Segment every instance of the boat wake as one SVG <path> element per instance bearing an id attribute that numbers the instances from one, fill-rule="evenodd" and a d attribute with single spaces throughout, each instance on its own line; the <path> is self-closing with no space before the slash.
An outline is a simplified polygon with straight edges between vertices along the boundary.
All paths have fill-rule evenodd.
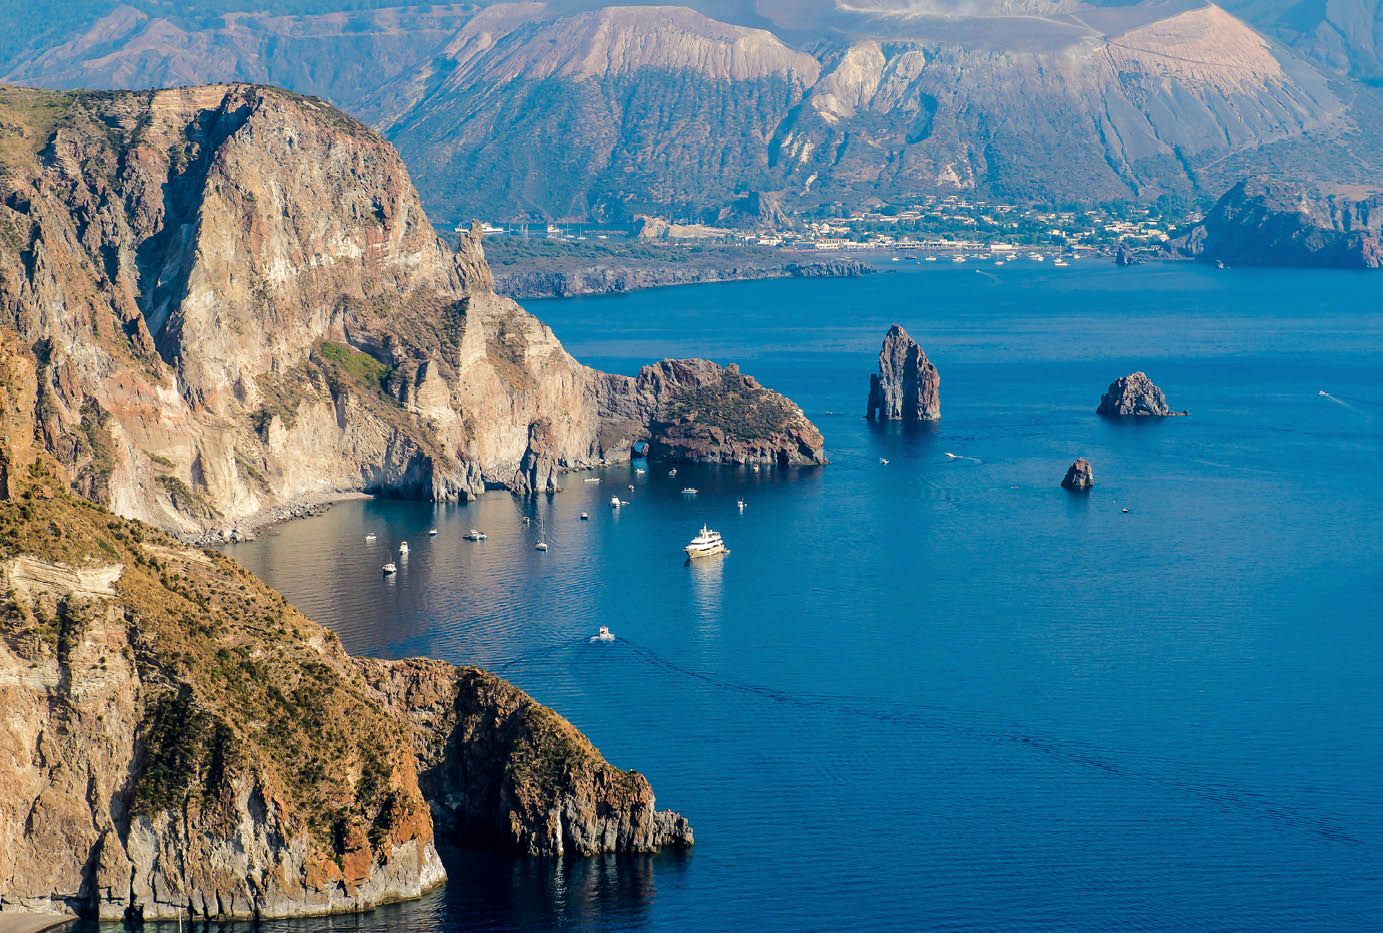
<path id="1" fill-rule="evenodd" d="M 962 455 L 958 455 L 951 452 L 945 452 L 945 455 L 948 460 L 955 461 L 965 461 L 977 463 L 982 463 L 983 461 L 979 458 Z"/>
<path id="2" fill-rule="evenodd" d="M 1014 723 L 1007 723 L 983 713 L 938 706 L 910 704 L 905 707 L 875 698 L 788 691 L 736 681 L 678 664 L 646 646 L 622 637 L 618 645 L 649 665 L 710 687 L 781 704 L 833 714 L 845 713 L 904 728 L 938 730 L 988 744 L 1018 746 L 1061 763 L 1151 785 L 1172 789 L 1220 810 L 1254 816 L 1340 844 L 1361 846 L 1372 844 L 1351 834 L 1339 820 L 1280 804 L 1252 790 L 1234 788 L 1229 780 L 1209 774 L 1196 775 L 1189 765 L 1157 758 L 1138 763 L 1135 755 L 1118 753 L 1047 735 Z"/>

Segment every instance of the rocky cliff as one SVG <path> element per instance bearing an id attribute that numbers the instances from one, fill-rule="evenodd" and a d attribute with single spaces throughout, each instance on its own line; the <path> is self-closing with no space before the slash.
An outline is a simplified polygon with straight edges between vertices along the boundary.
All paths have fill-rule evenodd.
<path id="1" fill-rule="evenodd" d="M 1097 409 L 1097 414 L 1107 417 L 1134 416 L 1169 416 L 1188 412 L 1174 412 L 1168 407 L 1163 391 L 1152 382 L 1145 372 L 1139 371 L 1117 379 L 1109 386 Z"/>
<path id="2" fill-rule="evenodd" d="M 488 673 L 434 662 L 373 663 L 349 659 L 334 634 L 305 618 L 250 574 L 218 553 L 192 550 L 138 522 L 127 521 L 66 491 L 61 469 L 32 443 L 36 363 L 12 336 L 0 335 L 6 433 L 1 444 L 6 476 L 0 510 L 0 703 L 8 714 L 0 728 L 0 910 L 48 910 L 112 920 L 297 916 L 359 910 L 422 893 L 446 880 L 433 832 L 465 845 L 499 845 L 519 853 L 635 851 L 691 843 L 691 829 L 676 815 L 656 812 L 646 779 L 611 767 L 570 724 Z"/>
<path id="3" fill-rule="evenodd" d="M 1163 255 L 1236 265 L 1266 265 L 1353 268 L 1383 268 L 1383 195 L 1323 194 L 1296 184 L 1253 178 L 1242 181 L 1225 194 L 1199 224 L 1167 244 Z"/>
<path id="4" fill-rule="evenodd" d="M 223 534 L 251 517 L 290 502 L 361 490 L 440 500 L 466 499 L 498 486 L 522 493 L 552 488 L 560 471 L 623 455 L 649 424 L 634 423 L 604 376 L 575 362 L 546 327 L 511 301 L 497 297 L 476 229 L 451 248 L 436 237 L 397 154 L 372 131 L 321 102 L 264 86 L 230 85 L 138 93 L 61 93 L 0 87 L 0 323 L 37 350 L 39 435 L 84 496 L 186 536 Z"/>
<path id="5" fill-rule="evenodd" d="M 1090 462 L 1085 458 L 1081 457 L 1076 459 L 1068 469 L 1061 483 L 1064 488 L 1075 490 L 1083 490 L 1093 487 L 1093 473 Z"/>
<path id="6" fill-rule="evenodd" d="M 900 325 L 894 324 L 886 335 L 879 356 L 879 372 L 871 374 L 867 411 L 867 418 L 885 420 L 935 420 L 940 418 L 939 385 L 939 372 L 921 348 Z"/>

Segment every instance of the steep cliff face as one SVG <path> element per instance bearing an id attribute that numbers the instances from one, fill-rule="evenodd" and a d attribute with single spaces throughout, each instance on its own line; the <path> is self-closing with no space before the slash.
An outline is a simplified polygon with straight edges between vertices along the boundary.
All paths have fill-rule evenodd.
<path id="1" fill-rule="evenodd" d="M 305 618 L 245 570 L 219 554 L 182 548 L 174 540 L 65 492 L 61 470 L 33 444 L 34 365 L 12 335 L 0 334 L 6 433 L 0 444 L 8 477 L 0 503 L 0 705 L 8 714 L 0 725 L 0 893 L 4 910 L 47 910 L 112 920 L 297 916 L 352 911 L 418 895 L 446 880 L 435 846 L 433 814 L 452 843 L 498 845 L 517 853 L 644 851 L 666 844 L 691 844 L 691 829 L 676 815 L 656 812 L 646 779 L 609 766 L 572 725 L 489 674 L 432 662 L 397 665 L 349 659 L 335 635 Z M 406 685 L 412 706 L 387 692 L 382 672 Z"/>
<path id="2" fill-rule="evenodd" d="M 652 789 L 641 774 L 613 769 L 572 725 L 509 684 L 481 670 L 422 660 L 391 662 L 360 659 L 361 670 L 387 706 L 411 721 L 422 784 L 440 832 L 495 844 L 531 855 L 585 855 L 608 851 L 639 852 L 693 844 L 692 830 L 685 819 L 670 811 L 655 811 Z"/>
<path id="3" fill-rule="evenodd" d="M 1218 201 L 1202 222 L 1167 244 L 1164 255 L 1237 265 L 1272 265 L 1350 268 L 1383 268 L 1383 195 L 1358 196 L 1316 194 L 1299 185 L 1254 178 L 1240 182 Z"/>
<path id="4" fill-rule="evenodd" d="M 37 414 L 43 442 L 73 476 L 80 492 L 117 510 L 189 536 L 232 529 L 243 519 L 286 502 L 360 489 L 447 501 L 475 496 L 494 486 L 525 492 L 550 488 L 555 472 L 600 462 L 608 439 L 616 451 L 630 443 L 603 426 L 597 399 L 602 377 L 573 360 L 547 328 L 511 301 L 496 297 L 477 229 L 462 237 L 454 251 L 436 237 L 395 150 L 367 128 L 321 102 L 262 86 L 234 85 L 146 93 L 74 94 L 0 88 L 0 323 L 39 351 Z"/>
<path id="5" fill-rule="evenodd" d="M 879 372 L 871 374 L 866 416 L 871 419 L 916 421 L 940 419 L 939 372 L 918 343 L 908 335 L 901 325 L 894 324 L 886 335 L 879 356 Z"/>

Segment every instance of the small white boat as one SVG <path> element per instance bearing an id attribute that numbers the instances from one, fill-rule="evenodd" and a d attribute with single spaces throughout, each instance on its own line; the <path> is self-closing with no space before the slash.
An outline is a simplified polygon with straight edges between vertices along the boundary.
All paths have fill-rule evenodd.
<path id="1" fill-rule="evenodd" d="M 622 506 L 626 506 L 630 504 L 630 500 L 619 500 L 619 505 Z"/>
<path id="2" fill-rule="evenodd" d="M 952 259 L 952 263 L 962 263 L 966 262 L 966 258 L 963 256 L 957 256 Z"/>
<path id="3" fill-rule="evenodd" d="M 364 539 L 367 543 L 372 542 L 376 540 L 376 535 L 373 533 L 367 533 L 364 537 Z"/>
<path id="4" fill-rule="evenodd" d="M 591 638 L 592 642 L 612 642 L 616 639 L 607 626 L 600 626 L 596 635 Z"/>
<path id="5" fill-rule="evenodd" d="M 1059 267 L 1069 267 L 1069 262 L 1059 258 L 1054 261 L 1054 266 Z"/>
<path id="6" fill-rule="evenodd" d="M 477 542 L 485 539 L 486 536 L 481 532 L 473 528 L 463 537 L 468 540 Z"/>
<path id="7" fill-rule="evenodd" d="M 753 472 L 760 472 L 760 467 L 758 463 L 750 465 Z"/>
<path id="8" fill-rule="evenodd" d="M 400 555 L 407 555 L 409 552 L 409 544 L 405 541 L 400 543 L 399 550 Z"/>
<path id="9" fill-rule="evenodd" d="M 620 499 L 616 496 L 612 496 L 609 503 L 612 508 L 619 508 L 622 504 Z"/>
<path id="10" fill-rule="evenodd" d="M 645 474 L 646 470 L 641 467 L 635 469 L 636 475 Z"/>
<path id="11" fill-rule="evenodd" d="M 937 257 L 933 255 L 929 255 L 924 258 L 924 261 L 929 262 L 934 262 L 939 261 Z"/>
<path id="12" fill-rule="evenodd" d="M 636 488 L 634 484 L 628 484 L 628 489 L 633 492 Z"/>
<path id="13" fill-rule="evenodd" d="M 531 523 L 531 519 L 529 516 L 525 516 L 521 519 L 521 523 L 525 526 L 529 526 Z"/>
<path id="14" fill-rule="evenodd" d="M 548 551 L 548 544 L 544 541 L 540 541 L 535 545 L 535 549 L 541 551 Z"/>
<path id="15" fill-rule="evenodd" d="M 740 512 L 743 512 L 745 508 L 745 504 L 744 500 L 740 499 L 741 500 L 737 500 L 737 507 Z"/>
<path id="16" fill-rule="evenodd" d="M 888 465 L 889 461 L 887 458 L 883 458 L 881 457 L 878 462 L 882 465 Z"/>
<path id="17" fill-rule="evenodd" d="M 429 530 L 428 533 L 429 536 L 435 536 L 439 533 L 438 529 L 434 527 Z"/>
<path id="18" fill-rule="evenodd" d="M 599 477 L 589 477 L 584 479 L 584 482 L 590 484 L 599 484 L 601 481 Z"/>
<path id="19" fill-rule="evenodd" d="M 677 476 L 677 469 L 673 468 L 668 471 L 667 475 L 670 477 Z"/>
<path id="20" fill-rule="evenodd" d="M 684 487 L 682 491 L 682 495 L 698 495 L 698 490 L 693 487 Z"/>
<path id="21" fill-rule="evenodd" d="M 589 520 L 589 516 L 588 513 L 584 511 L 580 513 L 580 520 L 585 521 Z"/>
<path id="22" fill-rule="evenodd" d="M 729 552 L 720 534 L 703 525 L 700 532 L 684 549 L 690 559 L 699 559 Z"/>
<path id="23" fill-rule="evenodd" d="M 391 561 L 384 564 L 382 568 L 382 572 L 385 576 L 397 573 L 397 568 L 394 562 Z"/>
<path id="24" fill-rule="evenodd" d="M 1128 514 L 1130 510 L 1127 508 L 1123 508 L 1122 511 L 1123 514 Z"/>

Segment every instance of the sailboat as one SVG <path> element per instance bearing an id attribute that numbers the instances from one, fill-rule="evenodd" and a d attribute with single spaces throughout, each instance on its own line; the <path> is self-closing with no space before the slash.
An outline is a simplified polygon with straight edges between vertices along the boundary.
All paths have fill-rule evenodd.
<path id="1" fill-rule="evenodd" d="M 545 534 L 543 528 L 543 524 L 541 519 L 539 519 L 539 539 L 535 546 L 535 549 L 541 551 L 548 551 L 548 545 L 545 539 Z"/>

